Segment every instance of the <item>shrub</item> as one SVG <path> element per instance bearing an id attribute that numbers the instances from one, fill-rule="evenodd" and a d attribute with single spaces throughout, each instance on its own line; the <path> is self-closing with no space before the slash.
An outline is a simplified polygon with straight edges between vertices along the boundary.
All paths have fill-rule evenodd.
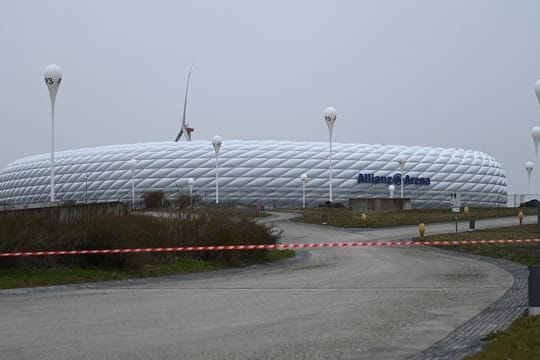
<path id="1" fill-rule="evenodd" d="M 165 195 L 163 191 L 154 191 L 143 194 L 144 203 L 146 208 L 149 209 L 153 209 L 162 207 L 164 199 L 165 199 Z"/>
<path id="2" fill-rule="evenodd" d="M 163 218 L 131 214 L 112 215 L 89 211 L 83 216 L 73 216 L 69 222 L 63 221 L 61 216 L 55 216 L 54 209 L 37 213 L 26 211 L 8 215 L 0 214 L 0 252 L 23 251 L 66 250 L 190 246 L 256 244 L 275 244 L 281 235 L 275 228 L 256 223 L 245 215 L 228 210 L 207 212 L 203 211 L 198 212 L 188 219 L 180 215 Z M 0 268 L 23 268 L 73 265 L 85 267 L 94 267 L 135 268 L 154 263 L 171 262 L 181 258 L 200 259 L 231 263 L 248 263 L 256 257 L 263 255 L 264 251 L 210 251 L 206 252 L 174 253 L 108 254 L 35 257 L 0 258 Z"/>

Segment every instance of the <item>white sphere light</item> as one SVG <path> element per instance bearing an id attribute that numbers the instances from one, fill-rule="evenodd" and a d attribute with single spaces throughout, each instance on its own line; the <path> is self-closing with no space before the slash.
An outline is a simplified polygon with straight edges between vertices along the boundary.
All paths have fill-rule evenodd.
<path id="1" fill-rule="evenodd" d="M 540 140 L 540 127 L 538 126 L 534 126 L 531 131 L 531 135 L 534 143 L 536 156 L 538 156 L 538 148 Z"/>
<path id="2" fill-rule="evenodd" d="M 388 190 L 391 192 L 395 191 L 395 186 L 392 184 L 388 186 Z"/>
<path id="3" fill-rule="evenodd" d="M 135 171 L 137 167 L 138 163 L 136 159 L 131 159 L 128 163 L 129 166 L 132 171 Z"/>
<path id="4" fill-rule="evenodd" d="M 192 178 L 188 178 L 187 180 L 187 184 L 188 186 L 192 186 L 194 183 L 194 179 Z"/>
<path id="5" fill-rule="evenodd" d="M 540 105 L 540 80 L 538 80 L 535 85 L 535 92 L 539 103 Z"/>
<path id="6" fill-rule="evenodd" d="M 307 174 L 303 173 L 300 177 L 302 181 L 305 181 L 303 182 L 307 181 L 308 177 Z"/>
<path id="7" fill-rule="evenodd" d="M 332 129 L 333 126 L 337 117 L 337 112 L 335 108 L 333 107 L 327 107 L 324 112 L 324 117 L 328 127 L 330 128 L 328 129 Z"/>
<path id="8" fill-rule="evenodd" d="M 527 190 L 528 194 L 530 192 L 530 188 L 531 176 L 533 169 L 534 166 L 532 162 L 530 161 L 529 161 L 525 163 L 525 168 L 527 172 L 528 178 L 528 186 Z"/>
<path id="9" fill-rule="evenodd" d="M 220 149 L 222 145 L 222 139 L 219 135 L 215 135 L 212 140 L 212 142 L 214 149 L 216 153 L 217 154 L 218 154 Z"/>
<path id="10" fill-rule="evenodd" d="M 45 70 L 44 75 L 44 79 L 49 91 L 51 102 L 54 105 L 55 100 L 58 89 L 62 80 L 62 72 L 60 66 L 53 64 L 49 64 Z"/>

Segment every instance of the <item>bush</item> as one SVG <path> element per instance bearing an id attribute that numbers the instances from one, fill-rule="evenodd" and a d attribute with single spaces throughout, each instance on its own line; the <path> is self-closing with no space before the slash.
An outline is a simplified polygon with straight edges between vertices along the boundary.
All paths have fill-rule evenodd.
<path id="1" fill-rule="evenodd" d="M 165 195 L 163 191 L 154 191 L 143 194 L 144 203 L 146 208 L 149 209 L 153 209 L 160 208 L 163 206 L 163 202 L 165 198 Z"/>
<path id="2" fill-rule="evenodd" d="M 180 215 L 162 218 L 131 214 L 119 215 L 109 215 L 90 211 L 76 221 L 65 222 L 52 211 L 35 213 L 30 211 L 25 211 L 7 215 L 0 214 L 0 252 L 95 249 L 195 246 L 257 244 L 276 244 L 281 234 L 273 228 L 255 222 L 245 215 L 226 210 L 195 213 L 190 220 Z M 147 264 L 174 262 L 179 259 L 197 259 L 239 264 L 249 262 L 254 258 L 262 255 L 265 251 L 210 251 L 204 252 L 120 254 L 32 257 L 0 258 L 0 268 L 28 268 L 72 265 L 86 267 L 138 268 Z"/>
<path id="3" fill-rule="evenodd" d="M 201 200 L 200 196 L 196 194 L 193 194 L 192 196 L 180 194 L 174 200 L 174 202 L 177 208 L 187 208 L 196 206 Z"/>

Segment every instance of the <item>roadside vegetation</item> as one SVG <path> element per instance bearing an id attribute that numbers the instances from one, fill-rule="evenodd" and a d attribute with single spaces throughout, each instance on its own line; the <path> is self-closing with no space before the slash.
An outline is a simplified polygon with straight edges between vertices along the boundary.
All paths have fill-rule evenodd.
<path id="1" fill-rule="evenodd" d="M 0 252 L 129 248 L 192 246 L 256 244 L 276 244 L 281 235 L 278 229 L 254 222 L 251 216 L 229 209 L 218 209 L 171 213 L 166 217 L 155 217 L 138 214 L 106 214 L 96 211 L 90 206 L 77 209 L 73 208 L 28 210 L 0 213 Z M 0 288 L 47 285 L 78 282 L 111 280 L 152 276 L 159 276 L 236 267 L 273 261 L 292 256 L 294 252 L 285 252 L 258 250 L 243 251 L 217 251 L 170 253 L 111 254 L 22 257 L 0 258 Z"/>
<path id="2" fill-rule="evenodd" d="M 514 322 L 508 330 L 492 334 L 488 340 L 493 340 L 483 351 L 467 358 L 469 360 L 506 360 L 510 359 L 515 360 L 521 360 L 540 359 L 540 316 L 524 316 Z"/>
<path id="3" fill-rule="evenodd" d="M 363 228 L 375 228 L 399 226 L 416 225 L 422 222 L 426 224 L 430 223 L 447 222 L 454 221 L 453 214 L 449 208 L 439 209 L 414 209 L 403 211 L 366 211 L 366 220 L 362 221 L 360 213 L 347 208 L 310 208 L 306 209 L 296 209 L 292 210 L 300 215 L 294 221 L 316 224 L 321 224 L 323 221 L 332 226 Z M 475 219 L 482 219 L 500 217 L 508 217 L 515 216 L 517 221 L 518 210 L 522 210 L 525 215 L 532 215 L 536 214 L 536 208 L 525 208 L 521 209 L 509 208 L 471 208 L 468 215 L 464 215 L 463 210 L 459 215 L 460 220 L 468 221 L 471 215 Z"/>
<path id="4" fill-rule="evenodd" d="M 501 244 L 479 245 L 445 246 L 444 247 L 452 250 L 485 256 L 505 259 L 525 265 L 537 265 L 540 254 L 540 245 L 537 243 L 530 244 L 518 243 L 516 244 Z M 526 239 L 533 239 L 538 238 L 537 225 L 532 223 L 531 225 L 515 226 L 464 232 L 456 234 L 455 233 L 430 236 L 425 236 L 424 241 L 482 240 Z"/>

